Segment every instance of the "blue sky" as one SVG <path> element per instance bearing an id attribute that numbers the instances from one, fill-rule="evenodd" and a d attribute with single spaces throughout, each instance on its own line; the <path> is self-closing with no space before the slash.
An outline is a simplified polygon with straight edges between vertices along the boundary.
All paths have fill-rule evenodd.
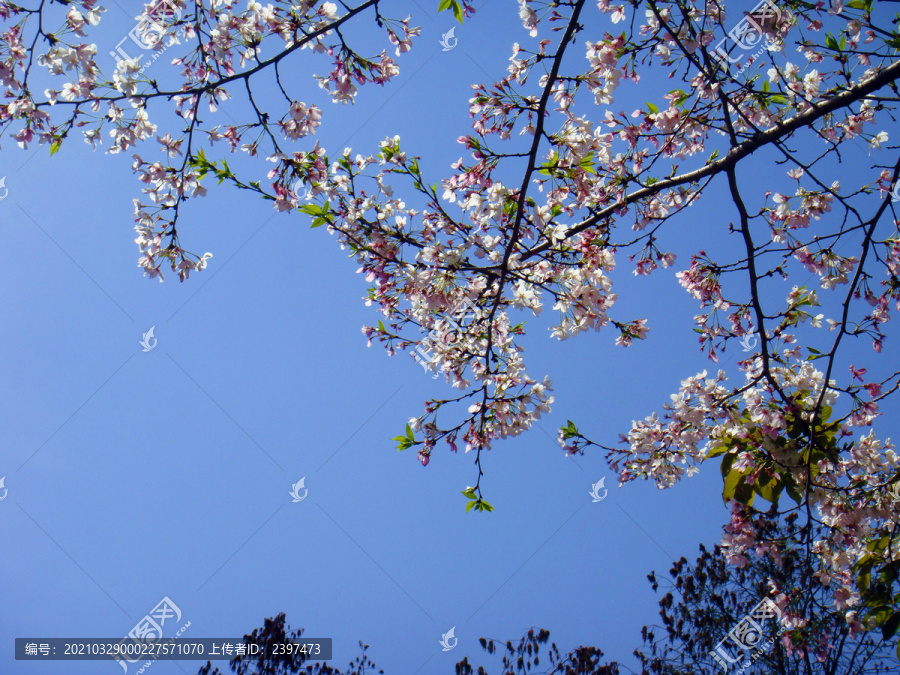
<path id="1" fill-rule="evenodd" d="M 188 249 L 215 254 L 206 271 L 181 284 L 170 274 L 163 285 L 140 276 L 130 205 L 141 187 L 130 171 L 130 157 L 103 155 L 74 137 L 55 157 L 35 145 L 24 153 L 4 139 L 0 167 L 10 193 L 0 204 L 0 310 L 2 314 L 0 473 L 9 492 L 0 505 L 0 533 L 8 551 L 0 563 L 0 672 L 72 675 L 121 672 L 113 662 L 14 662 L 12 637 L 121 637 L 166 595 L 178 604 L 190 626 L 184 637 L 239 637 L 281 611 L 309 637 L 333 637 L 335 665 L 345 666 L 363 639 L 377 665 L 390 674 L 449 673 L 462 657 L 487 665 L 477 638 L 517 639 L 530 626 L 546 627 L 562 650 L 595 643 L 612 659 L 632 665 L 641 625 L 655 621 L 658 609 L 645 575 L 718 540 L 725 516 L 716 466 L 664 493 L 645 483 L 614 489 L 614 477 L 598 453 L 568 459 L 554 440 L 558 425 L 571 418 L 594 439 L 612 443 L 631 421 L 657 410 L 682 379 L 707 367 L 691 329 L 695 303 L 678 285 L 672 270 L 635 280 L 625 259 L 615 274 L 618 318 L 651 317 L 651 339 L 624 350 L 608 330 L 558 344 L 540 323 L 525 342 L 531 376 L 551 375 L 557 392 L 553 412 L 525 436 L 497 444 L 485 457 L 485 496 L 497 509 L 490 514 L 465 513 L 461 489 L 474 483 L 473 456 L 436 450 L 427 469 L 391 441 L 428 398 L 452 392 L 403 353 L 390 359 L 377 345 L 367 349 L 359 327 L 379 319 L 362 301 L 367 286 L 355 267 L 323 228 L 311 230 L 305 216 L 276 214 L 268 202 L 211 183 L 208 197 L 188 203 L 181 228 Z M 334 155 L 349 141 L 355 151 L 371 153 L 385 136 L 400 133 L 407 153 L 424 155 L 423 169 L 437 181 L 463 152 L 454 139 L 467 132 L 469 84 L 503 76 L 512 41 L 527 42 L 511 0 L 489 0 L 456 34 L 458 46 L 444 53 L 438 40 L 455 23 L 423 0 L 428 12 L 408 4 L 423 30 L 412 51 L 400 59 L 401 76 L 387 88 L 364 87 L 354 107 L 332 106 L 308 76 L 326 66 L 300 59 L 296 70 L 325 114 L 318 139 Z M 721 220 L 715 195 L 680 220 L 679 269 Z M 96 41 L 112 48 L 139 9 L 110 1 Z M 158 662 L 149 670 L 155 675 L 197 671 L 198 662 Z M 264 177 L 270 163 L 235 160 L 254 179 Z M 606 476 L 609 498 L 592 504 L 590 486 Z M 437 641 L 454 625 L 459 646 L 445 654 Z M 290 486 L 305 475 L 308 497 L 293 504 Z M 152 325 L 158 344 L 144 353 L 138 341 Z M 405 16 L 407 6 L 392 2 L 384 11 Z M 164 79 L 167 65 L 162 59 L 150 67 Z M 735 356 L 721 364 L 733 374 Z"/>

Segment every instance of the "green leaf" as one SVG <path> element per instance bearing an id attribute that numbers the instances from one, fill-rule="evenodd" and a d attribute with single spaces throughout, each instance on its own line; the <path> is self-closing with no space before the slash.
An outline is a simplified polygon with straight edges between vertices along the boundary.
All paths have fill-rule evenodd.
<path id="1" fill-rule="evenodd" d="M 752 506 L 756 496 L 756 493 L 753 485 L 745 481 L 742 481 L 738 483 L 734 498 L 739 502 L 748 506 Z"/>
<path id="2" fill-rule="evenodd" d="M 556 169 L 559 159 L 559 155 L 555 152 L 554 152 L 552 157 L 547 163 L 542 165 L 538 168 L 538 172 L 548 176 L 553 176 L 552 172 Z"/>
<path id="3" fill-rule="evenodd" d="M 463 9 L 461 3 L 454 0 L 453 5 L 453 11 L 455 18 L 460 22 L 458 23 L 463 24 Z"/>
<path id="4" fill-rule="evenodd" d="M 707 459 L 713 458 L 724 454 L 729 451 L 730 447 L 727 443 L 723 443 L 710 449 L 706 456 Z"/>
<path id="5" fill-rule="evenodd" d="M 869 567 L 859 574 L 857 581 L 861 592 L 865 593 L 870 583 L 871 571 Z"/>
<path id="6" fill-rule="evenodd" d="M 312 203 L 303 205 L 298 207 L 299 211 L 308 215 L 315 216 L 311 226 L 314 228 L 333 221 L 333 217 L 330 210 L 330 203 L 326 202 L 324 205 L 320 205 Z"/>
<path id="7" fill-rule="evenodd" d="M 438 9 L 439 12 L 449 9 L 451 9 L 456 19 L 462 24 L 463 22 L 463 8 L 461 4 L 458 0 L 441 0 Z"/>
<path id="8" fill-rule="evenodd" d="M 402 451 L 406 449 L 415 445 L 415 438 L 411 435 L 411 431 L 409 425 L 407 425 L 407 435 L 403 435 L 395 437 L 391 440 L 398 441 L 398 451 Z"/>
<path id="9" fill-rule="evenodd" d="M 876 551 L 880 552 L 886 549 L 890 540 L 890 535 L 885 535 L 877 540 L 872 541 L 867 544 L 867 549 L 874 552 Z"/>
<path id="10" fill-rule="evenodd" d="M 647 102 L 646 105 L 649 112 L 653 114 L 657 114 L 659 112 L 659 108 L 655 105 L 653 103 Z"/>
<path id="11" fill-rule="evenodd" d="M 478 502 L 474 500 L 467 503 L 465 510 L 468 513 Z"/>
<path id="12" fill-rule="evenodd" d="M 467 490 L 461 491 L 461 495 L 462 494 L 468 498 L 473 500 L 477 499 L 477 497 L 475 493 L 475 488 L 473 487 L 471 488 L 467 488 Z"/>
<path id="13" fill-rule="evenodd" d="M 303 213 L 314 216 L 317 216 L 321 214 L 321 207 L 316 204 L 306 204 L 297 208 L 298 210 Z"/>
<path id="14" fill-rule="evenodd" d="M 50 147 L 50 153 L 51 157 L 53 155 L 59 150 L 61 143 L 60 139 L 55 139 L 57 140 L 54 140 Z"/>
<path id="15" fill-rule="evenodd" d="M 592 151 L 587 155 L 579 163 L 579 167 L 583 169 L 587 173 L 592 175 L 596 175 L 593 165 L 593 160 L 594 152 Z"/>
<path id="16" fill-rule="evenodd" d="M 757 494 L 768 502 L 773 504 L 777 503 L 778 499 L 783 487 L 782 476 L 776 475 L 763 482 L 762 475 L 754 487 Z"/>
<path id="17" fill-rule="evenodd" d="M 880 570 L 880 576 L 883 583 L 891 585 L 900 575 L 900 561 L 895 560 L 883 566 Z"/>
<path id="18" fill-rule="evenodd" d="M 729 475 L 732 466 L 737 456 L 737 452 L 727 452 L 723 457 L 721 467 L 721 471 L 723 479 Z"/>
<path id="19" fill-rule="evenodd" d="M 723 489 L 723 501 L 727 503 L 732 499 L 735 499 L 739 486 L 745 476 L 739 470 L 731 470 L 725 478 Z"/>
<path id="20" fill-rule="evenodd" d="M 790 422 L 788 429 L 788 434 L 789 438 L 793 439 L 797 439 L 805 435 L 805 431 L 802 424 L 800 420 L 795 419 Z"/>
<path id="21" fill-rule="evenodd" d="M 890 594 L 884 590 L 880 589 L 873 593 L 871 589 L 867 599 L 869 604 L 875 606 L 885 605 L 881 608 L 881 612 L 877 618 L 876 616 L 875 627 L 880 626 L 883 620 L 887 619 L 887 615 L 883 610 L 892 611 L 892 607 L 887 603 L 891 603 L 894 601 Z"/>
<path id="22" fill-rule="evenodd" d="M 882 627 L 883 631 L 885 625 L 892 617 L 896 615 L 892 607 L 884 605 L 875 608 L 869 615 L 869 619 L 874 621 L 874 625 L 877 627 Z"/>
<path id="23" fill-rule="evenodd" d="M 564 439 L 568 439 L 573 437 L 577 437 L 581 436 L 581 435 L 577 428 L 571 420 L 568 420 L 566 425 L 561 426 L 559 430 L 562 431 Z"/>

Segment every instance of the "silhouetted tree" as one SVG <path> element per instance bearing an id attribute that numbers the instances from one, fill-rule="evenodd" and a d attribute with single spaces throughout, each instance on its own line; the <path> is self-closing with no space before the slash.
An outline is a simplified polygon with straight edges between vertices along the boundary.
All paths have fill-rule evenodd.
<path id="1" fill-rule="evenodd" d="M 720 545 L 710 551 L 701 544 L 700 554 L 693 566 L 683 557 L 674 563 L 664 584 L 670 587 L 659 602 L 662 625 L 642 628 L 643 646 L 634 652 L 642 664 L 642 675 L 703 675 L 724 672 L 712 654 L 721 640 L 765 598 L 771 598 L 781 615 L 781 623 L 771 619 L 765 622 L 760 647 L 739 652 L 726 640 L 726 652 L 741 659 L 727 668 L 730 673 L 770 675 L 869 675 L 900 672 L 900 666 L 892 645 L 884 641 L 892 636 L 884 627 L 874 634 L 865 623 L 870 620 L 877 624 L 876 612 L 869 611 L 882 590 L 874 582 L 849 612 L 832 609 L 837 586 L 809 562 L 814 559 L 803 547 L 793 546 L 798 535 L 797 512 L 781 518 L 774 509 L 757 515 L 753 523 L 764 551 L 762 556 L 748 556 L 736 565 L 728 563 Z M 647 576 L 656 591 L 661 583 L 654 572 Z M 817 524 L 814 539 L 821 538 L 823 525 Z M 805 622 L 803 616 L 815 618 Z"/>
<path id="2" fill-rule="evenodd" d="M 900 673 L 900 662 L 890 641 L 893 628 L 878 618 L 883 595 L 895 580 L 872 576 L 860 598 L 844 598 L 841 602 L 851 607 L 833 610 L 834 596 L 842 588 L 811 563 L 817 558 L 796 545 L 800 530 L 808 528 L 807 524 L 798 525 L 798 513 L 779 514 L 775 506 L 766 513 L 756 512 L 752 521 L 760 553 L 727 562 L 728 552 L 719 545 L 710 550 L 700 544 L 700 554 L 692 566 L 684 556 L 673 563 L 668 578 L 659 578 L 654 571 L 647 575 L 654 591 L 667 587 L 659 603 L 662 625 L 644 626 L 641 632 L 643 645 L 634 652 L 641 666 L 641 675 L 712 675 L 720 673 L 742 675 L 884 675 Z M 500 671 L 472 665 L 467 657 L 455 665 L 455 675 L 619 675 L 621 664 L 602 661 L 603 652 L 595 646 L 580 646 L 563 655 L 547 629 L 530 628 L 518 642 L 480 638 L 481 647 L 489 654 L 502 656 Z M 230 662 L 231 670 L 238 675 L 361 675 L 374 672 L 375 665 L 366 656 L 367 645 L 359 642 L 363 653 L 342 672 L 322 662 L 304 666 L 305 656 L 240 656 Z M 770 618 L 758 620 L 757 634 L 744 642 L 755 645 L 742 651 L 729 644 L 718 660 L 712 655 L 724 638 L 743 621 L 766 598 L 771 602 Z M 275 643 L 299 639 L 303 629 L 289 633 L 283 612 L 246 637 L 244 643 L 265 645 L 267 655 Z M 197 675 L 223 675 L 208 663 Z M 814 538 L 822 537 L 824 524 L 815 524 Z M 726 539 L 741 534 L 726 529 Z M 737 659 L 730 663 L 725 654 Z"/>
<path id="3" fill-rule="evenodd" d="M 618 675 L 619 671 L 616 662 L 601 665 L 602 651 L 593 646 L 580 646 L 562 657 L 555 641 L 547 649 L 545 662 L 551 669 L 540 671 L 535 669 L 541 662 L 540 650 L 542 645 L 547 645 L 550 634 L 548 630 L 531 628 L 515 646 L 510 640 L 504 644 L 487 638 L 480 638 L 481 647 L 490 654 L 499 653 L 503 654 L 502 662 L 503 670 L 499 675 L 523 675 L 527 673 L 540 673 L 564 675 Z M 474 670 L 467 657 L 456 665 L 456 675 L 488 675 L 488 671 L 481 666 Z"/>
<path id="4" fill-rule="evenodd" d="M 305 655 L 296 653 L 278 653 L 272 648 L 277 644 L 283 644 L 289 641 L 302 642 L 303 629 L 293 630 L 285 622 L 285 613 L 280 613 L 274 618 L 266 618 L 263 627 L 244 636 L 244 644 L 249 645 L 254 644 L 265 648 L 260 655 L 240 655 L 230 660 L 229 664 L 231 671 L 237 675 L 295 675 L 303 673 L 310 675 L 363 675 L 367 673 L 383 675 L 383 670 L 376 670 L 376 666 L 366 655 L 369 646 L 359 642 L 361 654 L 349 664 L 346 671 L 335 668 L 322 661 L 316 661 L 307 666 L 303 664 L 310 659 Z M 223 675 L 218 667 L 214 668 L 209 660 L 199 671 L 197 675 Z"/>

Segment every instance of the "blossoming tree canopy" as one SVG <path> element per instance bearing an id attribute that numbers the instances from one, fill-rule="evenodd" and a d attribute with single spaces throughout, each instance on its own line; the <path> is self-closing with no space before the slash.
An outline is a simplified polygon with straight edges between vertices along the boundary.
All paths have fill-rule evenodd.
<path id="1" fill-rule="evenodd" d="M 7 102 L 0 110 L 0 130 L 23 148 L 37 140 L 54 153 L 76 135 L 110 153 L 131 151 L 142 188 L 134 201 L 141 266 L 152 279 L 169 267 L 183 279 L 205 267 L 211 254 L 192 254 L 181 245 L 179 208 L 187 198 L 203 196 L 212 176 L 269 199 L 277 210 L 309 216 L 313 227 L 324 226 L 357 261 L 370 286 L 367 299 L 384 317 L 362 331 L 390 351 L 428 349 L 422 364 L 461 392 L 456 397 L 430 400 L 396 440 L 426 464 L 440 442 L 476 453 L 477 483 L 465 491 L 470 509 L 491 510 L 481 490 L 483 452 L 499 439 L 524 433 L 553 404 L 551 381 L 528 375 L 521 348 L 521 313 L 559 312 L 550 334 L 560 340 L 607 327 L 621 347 L 648 338 L 648 319 L 618 315 L 613 272 L 646 275 L 680 264 L 677 280 L 698 304 L 692 323 L 711 362 L 739 343 L 755 348 L 740 364 L 744 379 L 729 383 L 723 371 L 688 374 L 669 402 L 622 434 L 618 446 L 591 440 L 571 421 L 558 434 L 568 453 L 602 448 L 623 483 L 642 477 L 665 489 L 709 461 L 722 467 L 724 499 L 733 511 L 724 544 L 731 562 L 745 565 L 748 554 L 778 557 L 784 542 L 766 540 L 752 525 L 756 497 L 826 526 L 827 535 L 798 539 L 838 608 L 882 627 L 887 639 L 898 630 L 898 458 L 878 414 L 900 383 L 885 324 L 900 302 L 900 242 L 895 211 L 900 158 L 890 139 L 897 107 L 900 33 L 886 5 L 869 0 L 818 2 L 764 0 L 756 4 L 676 1 L 519 2 L 518 18 L 524 30 L 499 80 L 472 86 L 472 133 L 457 139 L 465 153 L 444 177 L 425 176 L 415 153 L 395 135 L 367 154 L 310 142 L 328 112 L 299 99 L 279 69 L 291 58 L 319 59 L 331 70 L 316 79 L 337 104 L 353 102 L 359 85 L 389 83 L 419 32 L 411 18 L 389 17 L 393 2 L 371 0 L 352 7 L 326 2 L 157 2 L 146 6 L 138 24 L 144 47 L 173 54 L 181 85 L 166 87 L 146 75 L 140 58 L 120 58 L 112 73 L 104 73 L 89 37 L 104 11 L 93 0 L 57 5 L 0 1 L 3 52 L 0 73 Z M 728 199 L 719 222 L 709 222 L 709 240 L 730 242 L 731 257 L 680 248 L 679 224 L 691 217 L 691 207 L 711 192 Z M 364 57 L 344 38 L 343 24 L 365 14 L 384 33 L 385 48 Z M 241 152 L 272 163 L 266 183 L 244 180 L 227 165 L 224 155 Z M 219 120 L 216 106 L 228 97 L 243 97 L 253 114 L 239 122 Z M 278 109 L 261 109 L 255 88 L 265 75 L 282 102 Z M 158 129 L 159 110 L 172 104 L 180 125 Z M 469 5 L 441 0 L 461 22 L 474 11 Z M 784 614 L 798 627 L 810 617 L 802 607 Z M 162 145 L 164 161 L 143 158 Z M 311 197 L 301 204 L 298 186 Z"/>
<path id="2" fill-rule="evenodd" d="M 369 0 L 349 9 L 330 2 L 281 2 L 266 5 L 225 1 L 187 3 L 183 0 L 157 0 L 145 5 L 133 30 L 109 54 L 116 59 L 111 73 L 100 67 L 112 61 L 89 40 L 88 31 L 99 23 L 104 10 L 93 0 L 65 4 L 65 13 L 53 4 L 35 3 L 33 7 L 0 1 L 0 17 L 4 22 L 0 76 L 7 101 L 0 111 L 0 130 L 26 149 L 35 139 L 55 153 L 76 131 L 88 142 L 111 153 L 134 151 L 134 170 L 146 187 L 134 204 L 142 266 L 149 277 L 162 277 L 162 266 L 170 266 L 183 279 L 206 266 L 210 254 L 196 255 L 181 247 L 177 229 L 179 208 L 186 198 L 204 196 L 203 173 L 196 165 L 204 141 L 224 143 L 230 151 L 257 156 L 261 147 L 275 164 L 272 174 L 281 190 L 279 208 L 284 208 L 284 186 L 294 179 L 321 180 L 323 150 L 317 146 L 300 153 L 285 154 L 283 146 L 315 133 L 323 111 L 296 99 L 278 67 L 305 51 L 324 62 L 331 72 L 316 79 L 337 103 L 352 103 L 359 84 L 386 84 L 400 72 L 388 48 L 398 55 L 408 50 L 419 29 L 382 13 L 377 0 Z M 360 55 L 344 40 L 340 28 L 351 19 L 368 14 L 385 35 L 386 49 L 371 57 Z M 245 96 L 256 114 L 242 124 L 204 123 L 200 111 L 216 113 L 218 104 L 235 95 Z M 252 86 L 267 73 L 273 72 L 284 103 L 281 110 L 264 112 L 257 107 Z M 147 72 L 148 52 L 158 57 L 161 51 L 179 70 L 180 86 L 163 87 Z M 184 127 L 160 130 L 151 115 L 170 102 Z M 164 162 L 146 160 L 140 155 L 161 144 L 168 159 Z M 35 83 L 50 75 L 50 83 L 41 96 Z M 49 26 L 62 26 L 51 33 Z"/>

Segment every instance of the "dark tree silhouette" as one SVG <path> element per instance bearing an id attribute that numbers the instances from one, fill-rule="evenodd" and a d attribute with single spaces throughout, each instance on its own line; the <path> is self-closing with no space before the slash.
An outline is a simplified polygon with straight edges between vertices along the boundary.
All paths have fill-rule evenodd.
<path id="1" fill-rule="evenodd" d="M 541 664 L 540 645 L 546 645 L 549 640 L 550 632 L 545 629 L 537 629 L 531 628 L 515 646 L 510 640 L 504 643 L 485 638 L 480 639 L 481 647 L 490 654 L 498 653 L 503 654 L 502 663 L 503 671 L 498 675 L 523 675 L 527 673 L 535 675 L 539 673 L 566 675 L 618 675 L 619 671 L 616 662 L 601 665 L 602 651 L 593 646 L 580 646 L 562 657 L 555 641 L 547 648 L 545 664 L 551 666 L 549 670 L 539 671 L 535 668 Z M 456 667 L 456 675 L 488 675 L 488 671 L 480 665 L 476 671 L 465 657 Z"/>
<path id="2" fill-rule="evenodd" d="M 659 601 L 661 624 L 642 627 L 642 645 L 633 652 L 640 664 L 640 675 L 886 675 L 900 673 L 900 661 L 890 640 L 892 627 L 879 620 L 879 604 L 894 580 L 872 576 L 852 611 L 833 609 L 837 583 L 823 583 L 823 572 L 812 564 L 804 549 L 793 545 L 807 527 L 795 512 L 783 515 L 774 507 L 767 512 L 754 512 L 752 520 L 761 554 L 748 556 L 737 564 L 729 564 L 720 545 L 711 550 L 700 544 L 700 554 L 692 565 L 684 556 L 674 562 L 666 578 L 652 572 L 647 576 L 654 591 L 665 590 Z M 489 655 L 502 657 L 498 669 L 472 664 L 467 656 L 455 665 L 455 675 L 618 675 L 632 670 L 614 661 L 603 662 L 603 652 L 596 646 L 578 646 L 564 655 L 545 628 L 530 628 L 517 643 L 481 637 L 480 646 Z M 319 661 L 307 666 L 303 655 L 235 657 L 229 664 L 236 675 L 361 675 L 378 672 L 366 655 L 367 645 L 360 642 L 361 654 L 344 672 Z M 282 613 L 245 637 L 245 643 L 268 646 L 301 637 L 302 629 L 291 632 Z M 746 619 L 761 602 L 771 602 L 768 619 L 759 619 L 757 634 L 743 639 L 747 649 L 737 649 L 726 637 L 740 625 L 749 626 Z M 197 675 L 223 675 L 208 663 Z M 712 655 L 725 639 L 725 646 L 718 660 Z M 824 526 L 817 524 L 813 536 L 822 538 Z"/>
<path id="3" fill-rule="evenodd" d="M 303 654 L 273 654 L 273 646 L 291 640 L 302 642 L 303 629 L 293 630 L 286 623 L 285 612 L 264 620 L 264 626 L 243 637 L 246 645 L 254 644 L 266 648 L 260 656 L 242 655 L 230 660 L 229 665 L 232 672 L 238 675 L 348 675 L 383 674 L 366 655 L 369 646 L 360 641 L 361 654 L 342 671 L 321 661 L 306 664 L 309 659 Z M 581 646 L 563 656 L 554 642 L 546 647 L 550 634 L 548 630 L 531 628 L 515 646 L 511 640 L 504 644 L 482 637 L 479 644 L 490 654 L 503 654 L 501 675 L 516 675 L 525 673 L 567 675 L 618 675 L 619 671 L 615 663 L 601 665 L 602 651 L 595 647 Z M 455 667 L 456 675 L 488 675 L 483 666 L 475 670 L 465 657 Z M 224 675 L 208 661 L 199 671 L 197 675 Z M 545 662 L 552 670 L 540 671 L 535 669 L 541 662 L 541 645 L 547 650 Z"/>
<path id="4" fill-rule="evenodd" d="M 244 642 L 248 645 L 254 644 L 265 648 L 259 656 L 241 655 L 230 660 L 229 665 L 232 672 L 238 675 L 296 675 L 302 673 L 309 675 L 350 675 L 383 674 L 384 670 L 376 670 L 376 666 L 366 655 L 369 645 L 359 643 L 361 654 L 343 671 L 333 667 L 322 661 L 316 661 L 308 665 L 303 664 L 309 660 L 305 655 L 296 653 L 284 654 L 274 654 L 273 645 L 282 644 L 290 640 L 301 641 L 302 629 L 292 630 L 286 623 L 285 612 L 273 618 L 266 618 L 262 628 L 244 636 Z M 218 667 L 214 668 L 210 661 L 198 671 L 198 675 L 223 675 Z"/>
<path id="5" fill-rule="evenodd" d="M 873 582 L 847 620 L 844 612 L 832 609 L 835 584 L 824 584 L 805 551 L 792 545 L 800 529 L 796 512 L 780 518 L 774 508 L 767 513 L 757 513 L 754 521 L 759 541 L 766 543 L 768 552 L 760 557 L 750 556 L 739 566 L 728 564 L 719 545 L 711 551 L 700 544 L 700 553 L 693 566 L 682 556 L 669 571 L 671 579 L 660 581 L 654 572 L 647 576 L 656 591 L 662 582 L 668 589 L 659 603 L 662 626 L 645 626 L 642 631 L 643 646 L 634 652 L 642 664 L 642 675 L 703 675 L 724 672 L 712 654 L 721 640 L 765 598 L 772 598 L 790 628 L 778 636 L 782 629 L 774 619 L 764 623 L 759 648 L 741 652 L 726 640 L 726 653 L 741 656 L 735 664 L 729 664 L 728 672 L 746 675 L 863 675 L 900 672 L 900 665 L 885 627 L 875 633 L 868 629 L 864 616 L 872 617 L 870 610 L 883 589 Z M 817 524 L 814 538 L 821 538 L 823 526 Z M 815 618 L 803 622 L 802 616 Z"/>

